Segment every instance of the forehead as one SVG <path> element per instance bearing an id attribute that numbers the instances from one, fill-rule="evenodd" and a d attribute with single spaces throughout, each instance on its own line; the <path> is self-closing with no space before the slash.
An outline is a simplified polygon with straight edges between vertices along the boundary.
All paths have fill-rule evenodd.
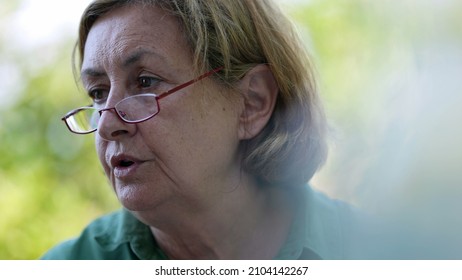
<path id="1" fill-rule="evenodd" d="M 116 66 L 120 66 L 128 59 L 141 50 L 154 55 L 163 60 L 163 63 L 170 63 L 173 67 L 176 62 L 181 62 L 190 63 L 191 59 L 191 52 L 181 31 L 177 20 L 158 7 L 152 6 L 147 7 L 143 6 L 129 5 L 110 11 L 97 20 L 90 30 L 85 44 L 82 70 L 89 68 L 104 68 Z"/>

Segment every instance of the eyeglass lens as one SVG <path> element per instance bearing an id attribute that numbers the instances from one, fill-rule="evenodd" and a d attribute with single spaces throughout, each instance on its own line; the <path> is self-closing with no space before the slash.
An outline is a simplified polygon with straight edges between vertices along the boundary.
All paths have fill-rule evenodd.
<path id="1" fill-rule="evenodd" d="M 87 108 L 83 108 L 73 114 L 66 119 L 66 122 L 71 130 L 77 132 L 83 132 L 90 131 L 96 128 L 96 123 L 97 121 L 95 119 L 97 115 L 99 117 L 97 113 L 98 110 L 94 108 L 88 107 Z"/>
<path id="2" fill-rule="evenodd" d="M 156 97 L 154 94 L 142 94 L 140 95 L 130 96 L 117 103 L 114 108 L 121 119 L 122 119 L 126 122 L 133 123 L 139 122 L 149 118 L 158 113 L 158 105 Z M 86 107 L 76 112 L 71 116 L 66 119 L 69 127 L 74 131 L 80 133 L 88 132 L 96 129 L 100 119 L 100 108 Z"/>
<path id="3" fill-rule="evenodd" d="M 152 94 L 142 94 L 128 97 L 119 102 L 115 107 L 120 117 L 124 120 L 128 122 L 137 122 L 156 114 L 158 111 L 156 96 Z"/>

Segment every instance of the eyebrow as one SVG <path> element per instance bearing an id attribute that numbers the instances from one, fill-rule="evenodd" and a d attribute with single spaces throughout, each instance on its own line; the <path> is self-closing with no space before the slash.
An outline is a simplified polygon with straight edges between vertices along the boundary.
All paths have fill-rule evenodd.
<path id="1" fill-rule="evenodd" d="M 140 61 L 144 56 L 149 55 L 158 57 L 160 60 L 165 61 L 165 57 L 155 52 L 145 49 L 139 49 L 134 52 L 130 54 L 127 58 L 125 58 L 121 64 L 123 68 L 127 68 L 136 63 Z M 81 75 L 83 76 L 100 77 L 105 75 L 105 72 L 92 68 L 86 68 L 81 71 Z"/>
<path id="2" fill-rule="evenodd" d="M 83 78 L 83 76 L 100 77 L 105 75 L 105 73 L 92 68 L 87 68 L 81 71 L 81 75 Z"/>
<path id="3" fill-rule="evenodd" d="M 126 68 L 136 63 L 141 60 L 144 56 L 149 55 L 157 56 L 158 57 L 162 59 L 163 59 L 163 57 L 156 53 L 152 51 L 145 49 L 138 49 L 138 50 L 129 55 L 122 63 L 122 65 L 125 69 Z"/>

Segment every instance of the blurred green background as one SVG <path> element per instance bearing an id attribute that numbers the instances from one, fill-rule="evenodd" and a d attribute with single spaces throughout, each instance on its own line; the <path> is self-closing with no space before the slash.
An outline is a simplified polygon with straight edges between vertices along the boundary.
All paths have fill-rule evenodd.
<path id="1" fill-rule="evenodd" d="M 418 234 L 424 245 L 431 239 L 433 245 L 414 249 L 402 258 L 461 258 L 461 234 L 462 162 L 462 109 L 462 2 L 455 0 L 407 0 L 401 1 L 343 0 L 278 1 L 297 27 L 318 68 L 320 87 L 331 125 L 330 156 L 324 168 L 313 178 L 313 185 L 335 198 L 343 199 L 369 212 L 389 219 Z M 0 0 L 0 259 L 35 259 L 58 242 L 76 235 L 94 218 L 119 207 L 97 161 L 92 136 L 71 135 L 60 119 L 65 112 L 89 102 L 73 81 L 71 55 L 79 18 L 88 0 L 47 1 Z M 398 240 L 405 245 L 407 240 Z"/>

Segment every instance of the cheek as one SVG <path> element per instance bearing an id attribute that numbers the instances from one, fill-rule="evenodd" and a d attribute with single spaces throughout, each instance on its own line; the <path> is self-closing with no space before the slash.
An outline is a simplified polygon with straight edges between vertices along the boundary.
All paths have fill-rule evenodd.
<path id="1" fill-rule="evenodd" d="M 106 161 L 105 154 L 106 156 L 107 145 L 107 141 L 105 141 L 100 137 L 97 135 L 96 134 L 95 140 L 95 144 L 96 150 L 99 160 L 103 167 L 107 175 L 109 171 L 109 168 Z"/>
<path id="2" fill-rule="evenodd" d="M 236 113 L 231 109 L 216 102 L 200 102 L 185 103 L 165 104 L 162 113 L 150 122 L 138 124 L 139 130 L 144 142 L 149 148 L 168 169 L 175 172 L 178 176 L 186 174 L 192 178 L 223 165 L 229 164 L 230 159 L 234 158 L 238 143 L 237 130 L 237 120 Z"/>
<path id="3" fill-rule="evenodd" d="M 227 107 L 220 103 L 215 103 L 210 103 L 205 105 L 206 107 L 191 113 L 184 121 L 178 123 L 177 131 L 181 131 L 176 138 L 178 144 L 184 147 L 185 150 L 183 155 L 186 157 L 194 157 L 198 162 L 207 161 L 213 165 L 221 160 L 227 160 L 234 154 L 237 144 L 237 119 L 236 115 L 231 108 Z"/>

